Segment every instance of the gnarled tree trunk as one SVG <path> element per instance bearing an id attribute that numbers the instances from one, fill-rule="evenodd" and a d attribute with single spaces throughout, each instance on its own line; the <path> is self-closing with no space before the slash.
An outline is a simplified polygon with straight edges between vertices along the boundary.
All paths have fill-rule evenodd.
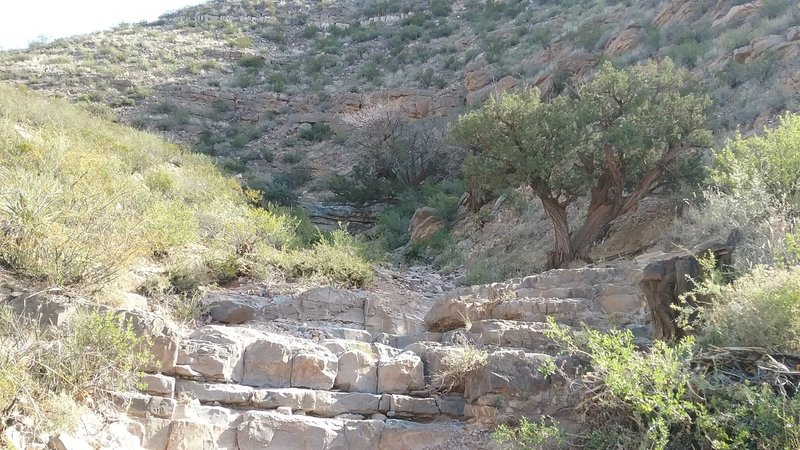
<path id="1" fill-rule="evenodd" d="M 606 148 L 606 170 L 598 179 L 597 183 L 593 189 L 586 220 L 579 230 L 572 236 L 571 247 L 575 257 L 579 259 L 585 259 L 593 244 L 606 232 L 606 228 L 613 220 L 632 209 L 653 187 L 662 176 L 666 167 L 670 164 L 681 149 L 677 148 L 667 151 L 659 163 L 645 174 L 634 189 L 627 196 L 623 193 L 625 175 L 623 171 L 621 162 L 613 155 L 612 149 Z"/>
<path id="2" fill-rule="evenodd" d="M 561 267 L 573 259 L 573 253 L 570 242 L 569 227 L 568 228 L 566 205 L 558 202 L 558 200 L 545 196 L 540 196 L 541 201 L 545 210 L 553 225 L 554 237 L 554 248 L 548 255 L 548 268 L 557 268 Z"/>

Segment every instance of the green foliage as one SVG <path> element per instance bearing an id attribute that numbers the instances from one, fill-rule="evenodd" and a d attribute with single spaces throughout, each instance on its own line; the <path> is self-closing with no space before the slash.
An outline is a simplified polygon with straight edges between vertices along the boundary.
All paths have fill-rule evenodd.
<path id="1" fill-rule="evenodd" d="M 513 445 L 513 448 L 528 450 L 535 450 L 549 448 L 553 448 L 561 444 L 565 439 L 564 432 L 558 428 L 557 423 L 551 418 L 546 416 L 542 416 L 539 422 L 532 422 L 523 417 L 514 428 L 504 423 L 494 431 L 493 436 L 500 444 Z"/>
<path id="2" fill-rule="evenodd" d="M 761 347 L 771 352 L 800 354 L 800 324 L 796 319 L 800 314 L 800 269 L 795 268 L 785 270 L 761 268 L 738 279 L 731 285 L 721 285 L 714 280 L 704 282 L 699 289 L 710 304 L 701 310 L 699 319 L 701 323 L 698 339 L 703 343 L 721 346 Z"/>
<path id="3" fill-rule="evenodd" d="M 255 55 L 251 55 L 249 56 L 245 56 L 241 58 L 237 61 L 238 65 L 245 68 L 252 69 L 259 69 L 265 65 L 265 62 L 263 57 Z"/>
<path id="4" fill-rule="evenodd" d="M 778 17 L 786 12 L 787 10 L 793 3 L 791 0 L 765 0 L 761 6 L 759 12 L 762 15 L 768 18 L 773 19 Z"/>
<path id="5" fill-rule="evenodd" d="M 289 277 L 295 278 L 304 277 L 316 277 L 324 281 L 358 287 L 363 287 L 373 279 L 373 269 L 366 261 L 367 248 L 363 242 L 349 234 L 344 230 L 340 229 L 333 232 L 328 236 L 321 236 L 318 242 L 314 243 L 310 252 L 291 254 L 278 258 L 277 263 Z"/>
<path id="6" fill-rule="evenodd" d="M 392 189 L 392 183 L 387 179 L 374 175 L 364 163 L 359 163 L 354 166 L 352 173 L 348 176 L 334 175 L 328 181 L 328 187 L 334 194 L 331 200 L 340 202 L 365 205 L 384 202 L 393 200 L 398 193 Z"/>
<path id="7" fill-rule="evenodd" d="M 71 431 L 77 423 L 82 403 L 91 395 L 96 407 L 108 406 L 108 392 L 127 392 L 136 388 L 139 381 L 139 368 L 150 361 L 150 355 L 140 350 L 148 346 L 147 340 L 135 334 L 130 323 L 122 316 L 109 312 L 81 312 L 64 326 L 41 331 L 36 323 L 13 315 L 9 308 L 0 308 L 0 380 L 0 418 L 4 422 L 14 416 L 27 417 L 38 430 L 46 432 Z"/>
<path id="8" fill-rule="evenodd" d="M 297 164 L 302 161 L 303 157 L 303 155 L 299 153 L 295 152 L 290 152 L 288 153 L 284 153 L 281 157 L 281 161 L 288 164 Z"/>
<path id="9" fill-rule="evenodd" d="M 639 350 L 634 346 L 632 332 L 615 330 L 605 333 L 585 328 L 577 333 L 549 319 L 551 327 L 549 334 L 564 350 L 590 364 L 586 375 L 579 380 L 590 393 L 585 404 L 585 431 L 580 435 L 572 437 L 572 444 L 591 449 L 624 448 L 676 449 L 793 448 L 800 442 L 800 432 L 797 428 L 800 401 L 765 384 L 761 385 L 735 381 L 724 368 L 708 367 L 704 370 L 693 370 L 699 360 L 695 356 L 697 348 L 691 338 L 672 345 L 657 340 L 649 350 Z"/>
<path id="10" fill-rule="evenodd" d="M 604 199 L 594 196 L 589 212 L 603 205 L 613 205 L 605 220 L 610 220 L 634 204 L 637 198 L 647 194 L 664 177 L 665 169 L 690 154 L 692 150 L 710 145 L 710 133 L 703 129 L 708 97 L 694 93 L 688 74 L 675 68 L 668 60 L 660 63 L 652 62 L 619 71 L 609 63 L 604 64 L 597 76 L 581 90 L 578 98 L 560 96 L 546 103 L 541 101 L 539 91 L 535 89 L 518 94 L 506 94 L 490 98 L 482 108 L 460 117 L 454 129 L 455 137 L 473 151 L 464 168 L 469 190 L 479 196 L 522 185 L 531 187 L 548 211 L 556 230 L 556 253 L 559 258 L 570 258 L 567 254 L 588 252 L 587 241 L 567 242 L 566 207 L 578 197 L 591 192 L 603 193 Z M 574 238 L 594 235 L 590 241 L 597 237 L 597 226 L 588 223 Z"/>
<path id="11" fill-rule="evenodd" d="M 711 180 L 727 191 L 733 193 L 752 190 L 757 184 L 763 184 L 766 191 L 774 200 L 787 202 L 794 210 L 800 205 L 800 116 L 787 114 L 781 117 L 780 125 L 774 129 L 766 129 L 763 135 L 744 138 L 738 135 L 721 150 L 715 153 L 714 158 L 715 163 L 711 175 Z"/>
<path id="12" fill-rule="evenodd" d="M 449 0 L 431 0 L 430 10 L 433 16 L 438 17 L 445 17 L 450 15 L 452 11 L 452 7 Z"/>
<path id="13" fill-rule="evenodd" d="M 330 126 L 326 123 L 320 123 L 313 123 L 310 128 L 304 128 L 300 129 L 299 136 L 304 139 L 309 141 L 316 142 L 320 142 L 328 140 L 331 138 L 332 134 Z"/>
<path id="14" fill-rule="evenodd" d="M 308 266 L 323 268 L 325 263 L 312 261 L 325 255 L 315 248 L 306 248 L 296 237 L 298 223 L 291 215 L 251 207 L 249 198 L 236 181 L 223 177 L 208 157 L 190 153 L 155 136 L 105 121 L 57 100 L 43 98 L 15 88 L 0 86 L 0 107 L 5 113 L 0 119 L 0 221 L 4 231 L 0 236 L 0 261 L 9 270 L 51 284 L 94 291 L 128 271 L 139 258 L 159 259 L 170 253 L 188 259 L 201 258 L 201 277 L 190 277 L 202 283 L 224 283 L 236 276 L 259 276 L 281 270 L 277 261 L 283 258 L 306 258 Z M 296 195 L 284 184 L 272 184 L 281 191 L 267 189 L 265 205 L 279 196 L 284 204 L 296 204 Z M 279 180 L 295 186 L 308 180 L 308 170 L 298 166 Z M 260 133 L 257 127 L 231 127 L 230 134 L 243 142 Z M 362 274 L 335 281 L 346 284 L 350 278 L 362 282 L 367 278 Z M 367 262 L 363 261 L 352 270 L 362 273 Z M 327 271 L 332 279 L 347 271 Z M 179 251 L 188 246 L 195 248 L 194 254 Z"/>

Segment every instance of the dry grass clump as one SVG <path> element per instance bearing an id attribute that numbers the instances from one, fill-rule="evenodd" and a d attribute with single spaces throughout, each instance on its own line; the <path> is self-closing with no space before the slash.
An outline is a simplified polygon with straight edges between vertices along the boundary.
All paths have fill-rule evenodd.
<path id="1" fill-rule="evenodd" d="M 29 429 L 36 432 L 72 431 L 77 425 L 83 408 L 88 406 L 99 411 L 111 404 L 110 392 L 127 392 L 136 388 L 139 382 L 139 368 L 149 360 L 149 354 L 135 350 L 144 346 L 146 339 L 136 336 L 130 324 L 112 313 L 80 312 L 66 326 L 42 328 L 34 321 L 14 315 L 9 307 L 0 307 L 0 431 L 7 423 L 24 422 Z"/>
<path id="2" fill-rule="evenodd" d="M 470 373 L 488 364 L 488 352 L 477 348 L 471 345 L 459 346 L 449 352 L 442 358 L 440 370 L 434 374 L 433 379 L 434 384 L 441 387 L 445 391 L 450 391 L 463 384 Z"/>

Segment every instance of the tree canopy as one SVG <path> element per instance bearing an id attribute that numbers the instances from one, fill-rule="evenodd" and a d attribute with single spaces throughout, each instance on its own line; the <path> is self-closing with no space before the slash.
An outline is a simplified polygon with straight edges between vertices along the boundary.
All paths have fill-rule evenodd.
<path id="1" fill-rule="evenodd" d="M 704 128 L 710 98 L 698 92 L 689 74 L 666 60 L 661 62 L 650 61 L 627 69 L 616 69 L 609 62 L 603 65 L 593 80 L 580 88 L 572 96 L 562 95 L 548 102 L 542 101 L 537 88 L 518 93 L 508 93 L 489 99 L 483 107 L 460 117 L 453 134 L 472 152 L 464 166 L 468 188 L 474 192 L 494 191 L 507 187 L 530 186 L 541 201 L 554 226 L 555 246 L 549 265 L 557 267 L 574 258 L 584 258 L 593 242 L 598 239 L 612 220 L 633 208 L 640 199 L 657 187 L 676 163 L 696 150 L 710 146 L 710 132 Z M 586 222 L 577 230 L 568 230 L 567 207 L 585 195 L 591 195 Z"/>

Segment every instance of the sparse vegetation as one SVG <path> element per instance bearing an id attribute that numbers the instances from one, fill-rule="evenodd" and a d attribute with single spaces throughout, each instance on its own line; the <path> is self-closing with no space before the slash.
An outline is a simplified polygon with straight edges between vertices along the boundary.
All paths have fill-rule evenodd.
<path id="1" fill-rule="evenodd" d="M 8 420 L 24 417 L 31 421 L 31 428 L 40 432 L 71 432 L 78 424 L 81 412 L 90 396 L 98 409 L 112 402 L 110 393 L 130 391 L 139 384 L 138 368 L 149 361 L 150 356 L 140 350 L 146 340 L 135 335 L 128 320 L 112 313 L 88 312 L 80 313 L 64 326 L 40 329 L 38 324 L 28 319 L 14 315 L 10 308 L 3 306 L 0 310 L 0 411 L 0 419 L 5 425 Z"/>
<path id="2" fill-rule="evenodd" d="M 488 360 L 488 353 L 484 350 L 479 349 L 473 346 L 458 346 L 449 352 L 441 359 L 441 370 L 434 375 L 434 383 L 442 389 L 446 391 L 450 391 L 459 386 L 463 388 L 463 384 L 467 376 L 472 372 L 486 365 Z"/>

